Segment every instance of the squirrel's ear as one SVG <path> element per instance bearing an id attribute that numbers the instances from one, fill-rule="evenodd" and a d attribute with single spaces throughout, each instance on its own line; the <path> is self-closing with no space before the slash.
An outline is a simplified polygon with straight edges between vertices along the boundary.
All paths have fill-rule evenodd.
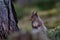
<path id="1" fill-rule="evenodd" d="M 31 19 L 34 14 L 34 12 L 33 10 L 31 17 Z"/>
<path id="2" fill-rule="evenodd" d="M 35 13 L 37 16 L 37 11 Z"/>
<path id="3" fill-rule="evenodd" d="M 36 11 L 35 15 L 38 16 L 37 12 Z"/>
<path id="4" fill-rule="evenodd" d="M 32 15 L 34 15 L 34 11 L 33 10 Z"/>

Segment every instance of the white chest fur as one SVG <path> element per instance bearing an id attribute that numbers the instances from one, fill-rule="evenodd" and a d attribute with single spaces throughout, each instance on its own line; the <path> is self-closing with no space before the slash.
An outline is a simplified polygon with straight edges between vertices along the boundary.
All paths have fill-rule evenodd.
<path id="1" fill-rule="evenodd" d="M 33 21 L 33 26 L 37 26 L 38 24 L 39 23 L 35 21 L 34 23 Z"/>

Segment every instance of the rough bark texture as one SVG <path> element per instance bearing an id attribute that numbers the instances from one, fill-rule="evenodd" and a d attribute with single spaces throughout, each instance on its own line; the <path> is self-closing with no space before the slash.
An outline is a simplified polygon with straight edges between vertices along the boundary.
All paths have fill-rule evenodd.
<path id="1" fill-rule="evenodd" d="M 4 37 L 4 40 L 6 36 L 12 32 L 20 30 L 19 29 L 17 26 L 16 14 L 14 8 L 12 4 L 12 1 L 10 0 L 0 0 L 0 39 L 3 39 Z"/>

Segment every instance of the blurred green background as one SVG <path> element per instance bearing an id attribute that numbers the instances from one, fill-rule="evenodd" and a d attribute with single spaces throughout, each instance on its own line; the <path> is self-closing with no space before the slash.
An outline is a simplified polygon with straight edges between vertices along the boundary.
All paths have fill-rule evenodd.
<path id="1" fill-rule="evenodd" d="M 17 15 L 18 20 L 19 20 L 18 24 L 19 28 L 23 28 L 21 29 L 29 31 L 31 28 L 31 21 L 29 20 L 32 13 L 32 11 L 37 11 L 38 14 L 44 22 L 46 27 L 48 28 L 48 31 L 49 35 L 48 33 L 49 37 L 53 40 L 59 40 L 60 40 L 59 37 L 60 39 L 60 36 L 56 36 L 56 35 L 59 35 L 60 31 L 59 33 L 60 29 L 60 0 L 14 0 L 14 5 Z M 56 39 L 55 39 L 55 35 L 56 37 Z M 58 31 L 57 32 L 57 30 L 58 30 Z"/>
<path id="2" fill-rule="evenodd" d="M 12 0 L 14 1 L 14 5 L 17 15 L 17 17 L 20 23 L 18 24 L 22 24 L 19 26 L 27 28 L 25 27 L 27 26 L 28 28 L 28 25 L 31 27 L 29 19 L 32 13 L 32 11 L 37 11 L 38 12 L 38 16 L 39 14 L 40 16 L 43 20 L 44 21 L 46 26 L 49 28 L 55 28 L 56 26 L 60 26 L 60 0 Z"/>

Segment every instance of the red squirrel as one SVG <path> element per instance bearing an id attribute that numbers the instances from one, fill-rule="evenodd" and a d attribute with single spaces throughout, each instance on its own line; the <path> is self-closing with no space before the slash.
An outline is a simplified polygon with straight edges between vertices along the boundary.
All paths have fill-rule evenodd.
<path id="1" fill-rule="evenodd" d="M 32 40 L 49 40 L 49 39 L 46 34 L 47 29 L 44 24 L 44 23 L 37 13 L 38 12 L 34 13 L 34 11 L 31 17 L 32 27 L 31 33 L 32 35 Z"/>
<path id="2" fill-rule="evenodd" d="M 36 28 L 36 29 L 40 27 L 42 27 L 42 28 L 45 32 L 47 30 L 43 22 L 37 13 L 38 12 L 34 13 L 34 11 L 31 17 L 32 24 L 32 28 Z"/>

